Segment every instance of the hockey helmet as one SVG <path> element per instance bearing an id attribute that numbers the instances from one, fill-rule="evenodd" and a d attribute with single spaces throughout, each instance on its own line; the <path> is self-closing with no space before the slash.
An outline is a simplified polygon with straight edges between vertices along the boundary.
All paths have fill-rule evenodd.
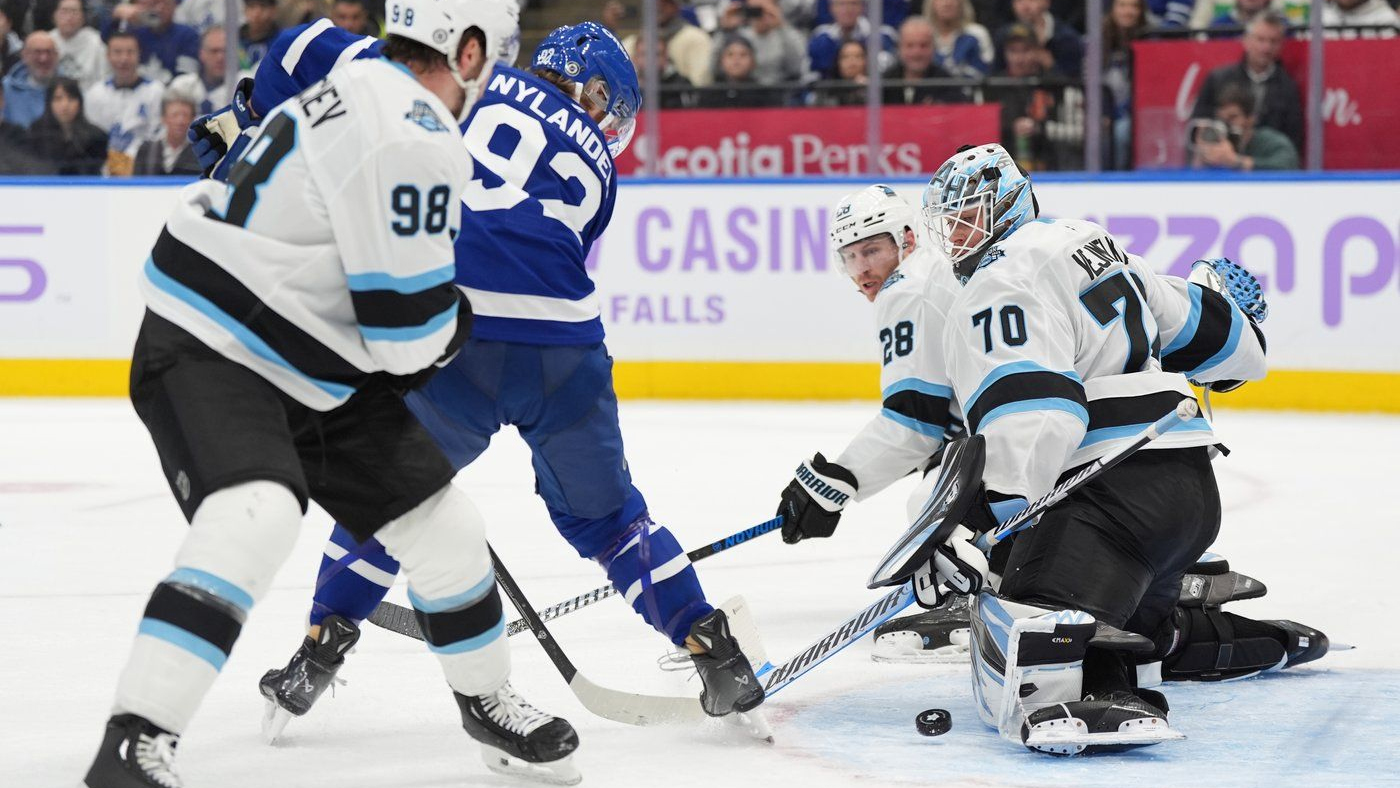
<path id="1" fill-rule="evenodd" d="M 832 248 L 844 268 L 846 263 L 840 251 L 848 245 L 884 234 L 890 235 L 895 244 L 901 262 L 908 252 L 904 237 L 905 229 L 914 230 L 916 221 L 914 209 L 888 185 L 876 184 L 848 195 L 839 202 L 832 220 L 829 236 Z"/>
<path id="2" fill-rule="evenodd" d="M 463 120 L 491 74 L 490 66 L 497 62 L 512 66 L 517 59 L 520 45 L 519 10 L 516 0 L 386 0 L 385 33 L 413 40 L 442 54 L 447 58 L 453 78 L 468 94 L 458 121 Z M 488 62 L 476 79 L 468 81 L 459 73 L 456 57 L 463 34 L 474 27 L 481 31 L 485 40 L 485 51 Z"/>
<path id="3" fill-rule="evenodd" d="M 978 268 L 990 247 L 1039 215 L 1029 177 L 1003 147 L 997 144 L 962 147 L 935 172 L 923 194 L 923 218 L 931 233 L 940 243 L 952 262 L 955 273 L 964 284 Z"/>
<path id="4" fill-rule="evenodd" d="M 555 72 L 580 85 L 574 98 L 587 109 L 601 111 L 606 115 L 598 124 L 605 134 L 610 153 L 616 157 L 625 150 L 635 130 L 635 122 L 641 107 L 642 97 L 635 67 L 621 42 L 606 28 L 593 21 L 558 28 L 545 37 L 534 52 L 531 66 Z"/>

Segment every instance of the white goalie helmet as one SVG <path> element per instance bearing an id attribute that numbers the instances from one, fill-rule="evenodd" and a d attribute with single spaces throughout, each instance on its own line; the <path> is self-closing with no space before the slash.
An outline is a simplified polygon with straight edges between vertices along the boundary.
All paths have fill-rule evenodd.
<path id="1" fill-rule="evenodd" d="M 916 226 L 916 214 L 913 208 L 889 186 L 878 183 L 846 196 L 839 202 L 831 223 L 829 236 L 833 251 L 845 266 L 840 250 L 850 244 L 889 233 L 899 251 L 899 259 L 903 260 L 908 251 L 905 244 L 905 229 L 913 230 Z"/>
<path id="2" fill-rule="evenodd" d="M 518 56 L 520 44 L 519 9 L 517 0 L 387 0 L 385 10 L 385 33 L 413 40 L 444 55 L 457 82 L 468 94 L 459 121 L 463 119 L 489 79 L 494 62 L 513 66 Z M 466 80 L 458 71 L 456 56 L 463 34 L 473 27 L 480 29 L 485 37 L 485 50 L 489 61 L 475 80 Z"/>

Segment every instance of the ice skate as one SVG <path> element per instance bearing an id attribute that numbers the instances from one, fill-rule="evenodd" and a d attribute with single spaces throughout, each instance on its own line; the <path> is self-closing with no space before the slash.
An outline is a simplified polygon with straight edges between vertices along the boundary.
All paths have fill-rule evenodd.
<path id="1" fill-rule="evenodd" d="M 688 640 L 697 643 L 705 651 L 689 655 L 703 684 L 700 700 L 704 711 L 711 716 L 722 716 L 736 712 L 748 712 L 761 704 L 765 696 L 764 690 L 736 639 L 731 634 L 727 616 L 722 609 L 717 609 L 693 623 Z"/>
<path id="2" fill-rule="evenodd" d="M 124 714 L 114 716 L 108 721 L 104 738 L 98 753 L 85 777 L 84 785 L 88 788 L 182 788 L 182 783 L 172 767 L 179 736 L 159 728 L 144 718 L 136 715 Z"/>
<path id="3" fill-rule="evenodd" d="M 494 693 L 478 696 L 454 695 L 461 710 L 464 730 L 481 744 L 482 756 L 487 768 L 499 774 L 517 776 L 563 785 L 577 784 L 582 778 L 572 761 L 571 754 L 579 745 L 577 734 L 567 720 L 549 715 L 527 703 L 508 683 Z"/>
<path id="4" fill-rule="evenodd" d="M 916 614 L 892 619 L 876 629 L 873 634 L 875 642 L 871 657 L 873 661 L 885 663 L 960 663 L 968 661 L 970 633 L 968 596 L 950 594 L 940 607 Z"/>
<path id="5" fill-rule="evenodd" d="M 1342 647 L 1331 644 L 1327 636 L 1320 631 L 1291 620 L 1269 620 L 1260 622 L 1277 627 L 1283 631 L 1287 641 L 1285 645 L 1286 655 L 1284 663 L 1278 668 L 1289 668 L 1319 659 L 1331 649 Z"/>
<path id="6" fill-rule="evenodd" d="M 1090 695 L 1081 700 L 1057 704 L 1040 709 L 1028 715 L 1022 725 L 1021 738 L 1027 748 L 1044 753 L 1063 756 L 1123 751 L 1185 737 L 1167 724 L 1167 705 L 1164 697 L 1155 691 L 1140 689 L 1135 693 L 1124 691 L 1110 693 L 1100 699 Z"/>
<path id="7" fill-rule="evenodd" d="M 338 615 L 329 615 L 322 621 L 318 642 L 307 637 L 295 653 L 285 668 L 268 671 L 259 682 L 260 690 L 267 702 L 262 724 L 262 736 L 268 744 L 274 743 L 293 716 L 303 716 L 327 688 L 337 681 L 336 674 L 344 661 L 345 655 L 357 642 L 360 632 L 355 624 Z"/>

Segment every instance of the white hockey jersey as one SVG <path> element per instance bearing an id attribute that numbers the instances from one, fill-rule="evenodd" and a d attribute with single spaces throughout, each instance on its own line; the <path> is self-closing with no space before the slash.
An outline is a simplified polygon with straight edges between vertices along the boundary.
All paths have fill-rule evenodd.
<path id="1" fill-rule="evenodd" d="M 271 111 L 231 172 L 228 183 L 203 180 L 185 189 L 147 264 L 141 287 L 151 310 L 176 323 L 222 354 L 248 367 L 308 407 L 327 411 L 346 401 L 374 372 L 411 375 L 438 361 L 460 341 L 469 321 L 465 300 L 453 284 L 453 239 L 460 225 L 460 195 L 471 173 L 450 111 L 403 68 L 384 60 L 365 60 L 345 66 Z"/>
<path id="2" fill-rule="evenodd" d="M 960 290 L 947 259 L 925 246 L 918 246 L 891 274 L 874 300 L 876 331 L 882 354 L 880 414 L 865 426 L 834 461 L 852 472 L 858 481 L 857 500 L 865 500 L 930 460 L 949 433 L 962 431 L 960 412 L 951 403 L 953 392 L 946 373 L 941 342 L 948 309 Z"/>
<path id="3" fill-rule="evenodd" d="M 141 144 L 156 137 L 161 123 L 161 103 L 166 88 L 162 83 L 140 77 L 132 87 L 118 88 L 112 78 L 91 85 L 84 93 L 84 110 L 88 120 L 109 135 L 109 149 L 134 156 Z"/>
<path id="4" fill-rule="evenodd" d="M 1163 356 L 1199 380 L 1256 379 L 1265 375 L 1262 337 L 1230 300 L 1196 285 L 1155 276 L 1142 259 L 1127 254 L 1103 228 L 1088 222 L 1038 219 L 993 246 L 949 310 L 949 324 L 943 342 L 953 390 L 963 406 L 969 430 L 986 436 L 988 448 L 984 478 L 995 512 L 1001 520 L 1049 490 L 1063 471 L 1116 450 L 1184 398 L 1193 396 L 1185 375 L 1163 371 Z M 1208 420 L 1199 416 L 1152 443 L 1151 448 L 1202 446 L 1216 442 Z"/>

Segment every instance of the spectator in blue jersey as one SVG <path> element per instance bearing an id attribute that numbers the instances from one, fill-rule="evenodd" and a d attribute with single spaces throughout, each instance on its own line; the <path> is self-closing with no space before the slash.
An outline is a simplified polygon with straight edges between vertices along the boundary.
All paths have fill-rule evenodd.
<path id="1" fill-rule="evenodd" d="M 842 43 L 852 40 L 867 41 L 872 28 L 871 23 L 864 14 L 865 6 L 864 0 L 831 0 L 830 6 L 833 19 L 831 23 L 817 27 L 809 40 L 808 51 L 810 69 L 822 78 L 831 79 L 837 78 L 837 55 Z M 882 71 L 894 63 L 893 53 L 895 48 L 896 32 L 886 24 L 880 32 L 884 50 L 877 56 Z"/>
<path id="2" fill-rule="evenodd" d="M 167 83 L 177 74 L 198 72 L 199 33 L 192 27 L 174 22 L 175 0 L 139 0 L 116 7 L 113 11 L 113 20 L 108 32 L 125 31 L 134 33 L 141 48 L 142 74 L 153 81 Z"/>
<path id="3" fill-rule="evenodd" d="M 239 40 L 241 52 L 240 68 L 244 70 L 255 70 L 261 61 L 267 54 L 274 40 L 281 31 L 277 23 L 277 7 L 276 0 L 244 0 L 244 11 L 245 23 L 239 28 Z"/>
<path id="4" fill-rule="evenodd" d="M 973 9 L 969 0 L 930 0 L 927 17 L 933 29 L 934 61 L 940 68 L 951 75 L 972 78 L 978 78 L 988 73 L 994 60 L 994 53 L 990 35 L 985 27 L 973 21 Z M 901 43 L 907 33 L 901 27 Z"/>
<path id="5" fill-rule="evenodd" d="M 896 29 L 909 16 L 919 10 L 917 4 L 921 0 L 881 0 L 882 24 Z M 835 21 L 834 0 L 815 0 L 813 24 L 819 26 L 829 24 Z"/>
<path id="6" fill-rule="evenodd" d="M 1083 54 L 1083 44 L 1080 34 L 1062 20 L 1054 16 L 1050 10 L 1050 0 L 1013 0 L 1012 7 L 1016 22 L 1011 23 L 1025 26 L 1034 33 L 1040 45 L 1040 64 L 1045 72 L 1053 72 L 1071 78 L 1078 78 L 1081 73 Z M 1004 46 L 1011 24 L 999 30 L 996 37 L 996 44 L 999 70 L 1006 68 Z"/>
<path id="7" fill-rule="evenodd" d="M 45 113 L 29 128 L 30 146 L 38 157 L 50 163 L 58 175 L 99 175 L 107 156 L 107 134 L 87 120 L 83 111 L 83 94 L 76 81 L 66 77 L 58 77 L 48 87 Z"/>
<path id="8" fill-rule="evenodd" d="M 200 61 L 201 67 L 199 73 L 179 75 L 169 83 L 168 92 L 184 96 L 195 106 L 197 115 L 211 114 L 215 109 L 229 104 L 231 100 L 231 86 L 225 83 L 225 64 L 227 37 L 225 30 L 219 26 L 214 26 L 205 31 L 201 37 Z"/>
<path id="9" fill-rule="evenodd" d="M 52 37 L 48 32 L 34 31 L 25 38 L 21 61 L 4 78 L 6 97 L 4 120 L 26 128 L 30 126 L 44 114 L 47 102 L 47 91 L 57 74 L 58 56 L 57 49 Z"/>
<path id="10" fill-rule="evenodd" d="M 374 35 L 370 28 L 371 16 L 367 7 L 362 0 L 334 0 L 330 10 L 329 18 L 335 26 L 350 33 L 361 36 Z"/>
<path id="11" fill-rule="evenodd" d="M 29 133 L 27 129 L 12 123 L 0 120 L 0 175 L 27 175 L 50 174 L 54 171 L 51 166 L 34 155 L 29 143 Z M 4 100 L 3 81 L 0 81 L 0 118 L 3 118 Z"/>

